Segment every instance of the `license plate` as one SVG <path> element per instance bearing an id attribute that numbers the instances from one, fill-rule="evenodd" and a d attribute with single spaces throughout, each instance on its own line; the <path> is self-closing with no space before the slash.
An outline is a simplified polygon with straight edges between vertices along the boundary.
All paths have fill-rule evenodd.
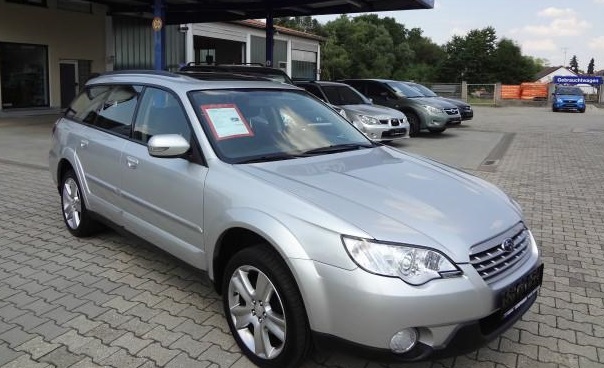
<path id="1" fill-rule="evenodd" d="M 530 273 L 504 290 L 501 294 L 500 310 L 502 311 L 502 318 L 505 318 L 511 314 L 520 307 L 537 292 L 542 282 L 543 276 L 543 264 Z"/>

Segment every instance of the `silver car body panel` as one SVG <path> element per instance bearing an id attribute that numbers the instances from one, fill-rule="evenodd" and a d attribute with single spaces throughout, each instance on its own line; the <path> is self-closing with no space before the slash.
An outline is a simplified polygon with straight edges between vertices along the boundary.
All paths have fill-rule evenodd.
<path id="1" fill-rule="evenodd" d="M 530 236 L 530 251 L 521 263 L 495 282 L 487 284 L 469 262 L 472 247 L 499 236 L 524 220 L 518 208 L 507 195 L 486 181 L 439 163 L 385 146 L 287 160 L 245 164 L 229 164 L 218 157 L 197 118 L 196 112 L 187 95 L 189 91 L 204 89 L 255 88 L 283 90 L 299 88 L 271 82 L 203 82 L 185 77 L 132 76 L 119 74 L 99 78 L 88 83 L 136 83 L 162 86 L 180 97 L 204 158 L 205 166 L 179 158 L 158 158 L 149 156 L 146 146 L 64 119 L 57 125 L 49 157 L 50 170 L 57 185 L 59 160 L 67 160 L 76 170 L 89 209 L 102 215 L 200 269 L 208 271 L 210 278 L 216 278 L 213 262 L 224 234 L 231 229 L 242 228 L 258 234 L 280 254 L 290 269 L 300 289 L 312 329 L 368 346 L 387 349 L 392 335 L 406 327 L 418 327 L 421 341 L 436 348 L 444 345 L 461 324 L 480 319 L 496 310 L 498 293 L 540 263 L 535 240 Z M 398 278 L 375 275 L 360 269 L 348 254 L 342 242 L 342 235 L 434 248 L 443 253 L 464 272 L 461 276 L 433 280 L 419 286 L 411 286 Z"/>

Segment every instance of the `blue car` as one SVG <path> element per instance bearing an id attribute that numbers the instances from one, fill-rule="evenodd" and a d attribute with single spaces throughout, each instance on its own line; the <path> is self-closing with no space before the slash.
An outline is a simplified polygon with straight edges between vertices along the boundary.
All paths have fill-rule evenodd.
<path id="1" fill-rule="evenodd" d="M 586 107 L 585 100 L 583 92 L 579 87 L 571 86 L 558 86 L 553 94 L 553 98 L 552 111 L 557 112 L 561 110 L 565 110 L 578 111 L 584 114 Z"/>

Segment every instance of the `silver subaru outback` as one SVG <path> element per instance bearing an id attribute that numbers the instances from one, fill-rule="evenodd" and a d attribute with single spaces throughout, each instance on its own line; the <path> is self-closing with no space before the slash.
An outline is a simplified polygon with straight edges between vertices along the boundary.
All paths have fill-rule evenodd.
<path id="1" fill-rule="evenodd" d="M 263 367 L 293 367 L 301 364 L 313 346 L 335 343 L 409 362 L 475 350 L 513 325 L 536 300 L 544 269 L 534 240 L 517 203 L 496 187 L 476 177 L 441 164 L 373 142 L 334 111 L 296 87 L 264 81 L 244 80 L 200 80 L 165 72 L 114 72 L 91 79 L 54 127 L 49 168 L 60 195 L 65 226 L 76 237 L 90 236 L 99 229 L 99 220 L 123 228 L 208 273 L 222 299 L 227 322 L 240 349 L 252 362 Z"/>

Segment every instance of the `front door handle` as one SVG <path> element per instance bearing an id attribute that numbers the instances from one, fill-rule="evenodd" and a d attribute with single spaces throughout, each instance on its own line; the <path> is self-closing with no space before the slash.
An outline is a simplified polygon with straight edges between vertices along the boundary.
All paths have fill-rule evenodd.
<path id="1" fill-rule="evenodd" d="M 126 159 L 128 167 L 132 169 L 136 169 L 139 163 L 139 162 L 136 158 L 129 156 L 128 155 Z"/>

